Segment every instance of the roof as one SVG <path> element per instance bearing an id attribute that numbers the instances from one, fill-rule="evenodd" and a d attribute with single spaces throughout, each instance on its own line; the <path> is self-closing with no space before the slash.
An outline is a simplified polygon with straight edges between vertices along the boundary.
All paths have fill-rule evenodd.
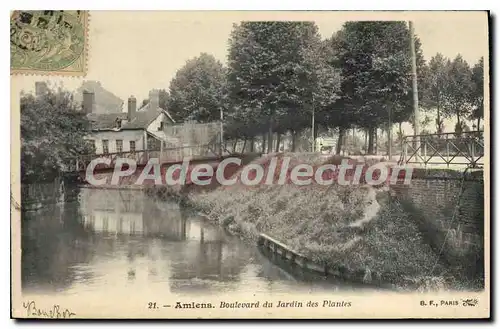
<path id="1" fill-rule="evenodd" d="M 116 129 L 116 119 L 127 120 L 127 112 L 101 114 L 95 113 L 88 114 L 87 116 L 92 122 L 92 130 L 128 130 L 145 129 L 163 112 L 174 124 L 175 122 L 169 113 L 165 110 L 161 108 L 154 110 L 150 110 L 149 103 L 137 110 L 133 119 L 129 122 L 123 122 L 120 129 Z"/>
<path id="2" fill-rule="evenodd" d="M 180 139 L 175 137 L 169 136 L 166 135 L 164 131 L 148 131 L 148 135 L 149 134 L 160 140 L 164 140 L 167 145 L 167 147 L 179 147 L 180 145 Z"/>
<path id="3" fill-rule="evenodd" d="M 150 110 L 148 105 L 147 105 L 136 111 L 135 115 L 130 122 L 126 122 L 122 125 L 121 129 L 147 129 L 150 123 L 158 117 L 162 111 L 161 107 L 155 110 Z"/>
<path id="4" fill-rule="evenodd" d="M 175 123 L 175 121 L 168 111 L 166 109 L 162 109 L 161 107 L 161 109 L 166 116 L 173 122 L 171 123 Z M 148 105 L 147 103 L 146 106 Z"/>

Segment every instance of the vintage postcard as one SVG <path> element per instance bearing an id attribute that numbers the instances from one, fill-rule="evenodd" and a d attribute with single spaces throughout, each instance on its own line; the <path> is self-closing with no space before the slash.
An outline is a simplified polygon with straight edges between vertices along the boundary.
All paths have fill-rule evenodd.
<path id="1" fill-rule="evenodd" d="M 480 11 L 382 12 L 93 11 L 75 11 L 14 11 L 11 17 L 11 128 L 12 314 L 13 318 L 106 319 L 321 318 L 325 319 L 490 318 L 490 201 L 489 13 Z"/>

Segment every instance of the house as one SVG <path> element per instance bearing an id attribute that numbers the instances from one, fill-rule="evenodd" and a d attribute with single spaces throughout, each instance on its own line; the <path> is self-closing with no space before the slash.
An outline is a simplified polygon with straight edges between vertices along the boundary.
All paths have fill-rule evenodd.
<path id="1" fill-rule="evenodd" d="M 159 94 L 158 90 L 151 90 L 149 96 L 149 101 L 142 108 L 137 109 L 137 102 L 134 96 L 129 97 L 128 102 L 127 112 L 105 113 L 95 113 L 96 106 L 94 93 L 84 90 L 82 107 L 92 124 L 92 134 L 85 139 L 94 141 L 96 154 L 103 154 L 125 152 L 131 152 L 143 150 L 160 150 L 162 144 L 177 144 L 163 133 L 164 126 L 176 123 L 166 109 L 162 109 L 159 105 Z"/>
<path id="2" fill-rule="evenodd" d="M 83 84 L 75 91 L 74 100 L 77 104 L 82 104 L 83 101 L 82 97 L 83 95 L 83 91 L 92 92 L 94 93 L 95 103 L 95 108 L 93 109 L 93 113 L 103 114 L 106 113 L 120 113 L 123 111 L 124 101 L 111 92 L 105 89 L 99 81 L 92 81 L 88 80 L 81 83 Z"/>

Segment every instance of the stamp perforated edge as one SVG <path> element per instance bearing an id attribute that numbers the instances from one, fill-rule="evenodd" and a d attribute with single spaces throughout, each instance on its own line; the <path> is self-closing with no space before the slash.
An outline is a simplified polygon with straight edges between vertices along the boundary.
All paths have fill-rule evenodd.
<path id="1" fill-rule="evenodd" d="M 10 75 L 39 76 L 53 76 L 76 77 L 84 77 L 87 75 L 88 67 L 88 58 L 90 53 L 89 46 L 90 48 L 89 37 L 89 26 L 91 17 L 90 16 L 90 11 L 86 10 L 81 10 L 84 14 L 84 26 L 85 36 L 84 40 L 83 71 L 66 71 L 62 70 L 58 71 L 57 70 L 53 71 L 34 70 L 26 69 L 10 69 Z M 11 18 L 12 14 L 16 11 L 11 11 Z"/>

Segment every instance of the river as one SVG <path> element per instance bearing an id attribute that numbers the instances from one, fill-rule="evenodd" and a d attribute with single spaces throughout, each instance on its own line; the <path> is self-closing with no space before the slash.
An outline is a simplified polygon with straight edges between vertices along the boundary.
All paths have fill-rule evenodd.
<path id="1" fill-rule="evenodd" d="M 335 282 L 308 275 L 290 274 L 277 266 L 259 252 L 255 246 L 227 234 L 223 229 L 208 222 L 204 218 L 192 211 L 184 209 L 174 202 L 157 200 L 137 190 L 112 190 L 83 188 L 79 192 L 76 200 L 34 212 L 25 212 L 22 222 L 22 294 L 49 294 L 80 295 L 96 293 L 107 296 L 120 296 L 130 292 L 137 292 L 161 295 L 196 295 L 239 292 L 317 292 L 368 289 L 343 282 Z"/>

